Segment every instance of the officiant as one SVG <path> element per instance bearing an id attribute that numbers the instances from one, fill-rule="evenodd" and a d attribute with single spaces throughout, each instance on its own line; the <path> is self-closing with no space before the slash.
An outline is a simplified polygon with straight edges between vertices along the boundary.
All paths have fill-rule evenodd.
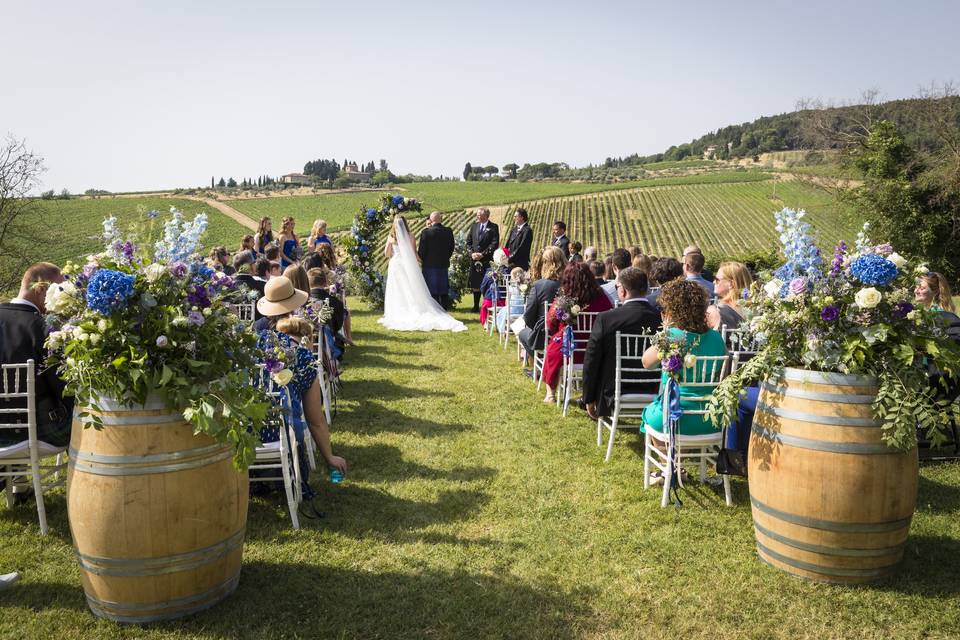
<path id="1" fill-rule="evenodd" d="M 490 211 L 485 208 L 477 208 L 476 213 L 476 222 L 471 225 L 467 239 L 467 249 L 473 262 L 469 277 L 469 285 L 473 292 L 473 312 L 478 312 L 481 295 L 481 285 L 485 271 L 499 245 L 499 229 L 498 225 L 490 221 Z"/>

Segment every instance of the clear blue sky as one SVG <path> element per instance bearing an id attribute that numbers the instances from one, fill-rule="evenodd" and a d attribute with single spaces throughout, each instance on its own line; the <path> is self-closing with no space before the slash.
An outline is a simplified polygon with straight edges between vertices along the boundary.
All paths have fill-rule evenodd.
<path id="1" fill-rule="evenodd" d="M 240 177 L 300 171 L 305 161 L 319 157 L 365 161 L 387 158 L 393 171 L 459 175 L 465 161 L 486 164 L 562 161 L 581 165 L 619 155 L 653 153 L 725 125 L 792 110 L 798 99 L 852 100 L 871 87 L 887 98 L 909 97 L 922 86 L 960 79 L 960 2 L 789 2 L 770 0 L 763 2 L 434 2 L 364 0 L 336 2 L 90 2 L 70 1 L 0 3 L 2 78 L 0 85 L 0 130 L 22 138 L 47 160 L 46 188 L 130 190 L 206 184 L 211 175 Z"/>

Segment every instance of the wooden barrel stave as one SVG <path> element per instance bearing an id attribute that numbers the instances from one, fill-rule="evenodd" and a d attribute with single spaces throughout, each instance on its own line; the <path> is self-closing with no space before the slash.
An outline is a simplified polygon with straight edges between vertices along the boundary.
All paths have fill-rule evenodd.
<path id="1" fill-rule="evenodd" d="M 871 404 L 876 393 L 876 382 L 867 377 L 827 375 L 788 369 L 783 379 L 762 385 L 750 446 L 749 479 L 758 552 L 762 560 L 795 575 L 819 581 L 842 583 L 872 582 L 893 573 L 901 560 L 916 500 L 917 478 L 917 451 L 901 452 L 889 449 L 882 443 L 880 426 L 872 417 Z"/>
<path id="2" fill-rule="evenodd" d="M 220 445 L 205 435 L 194 435 L 192 427 L 179 415 L 161 406 L 126 410 L 118 406 L 102 413 L 105 426 L 102 430 L 85 429 L 75 421 L 71 445 L 72 452 L 68 474 L 68 505 L 72 533 L 89 606 L 96 615 L 123 622 L 148 622 L 176 618 L 213 606 L 236 589 L 241 563 L 248 494 L 248 476 L 232 469 L 232 447 Z"/>

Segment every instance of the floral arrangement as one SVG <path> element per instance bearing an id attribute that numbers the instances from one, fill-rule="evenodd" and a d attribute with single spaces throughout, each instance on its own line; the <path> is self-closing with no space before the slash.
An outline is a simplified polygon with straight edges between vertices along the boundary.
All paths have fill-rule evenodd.
<path id="1" fill-rule="evenodd" d="M 455 248 L 450 260 L 450 266 L 448 271 L 449 289 L 449 297 L 452 305 L 460 300 L 463 292 L 469 288 L 469 277 L 473 262 L 467 247 L 467 233 L 459 232 L 455 238 Z"/>
<path id="2" fill-rule="evenodd" d="M 376 267 L 374 244 L 384 223 L 400 212 L 421 212 L 421 205 L 416 199 L 406 198 L 400 195 L 386 195 L 381 198 L 379 208 L 361 208 L 355 217 L 351 229 L 351 233 L 346 239 L 345 244 L 350 260 L 349 270 L 352 284 L 360 296 L 376 307 L 382 307 L 384 299 L 385 279 Z"/>
<path id="3" fill-rule="evenodd" d="M 310 321 L 315 328 L 325 324 L 332 318 L 333 312 L 329 299 L 319 300 L 312 298 L 298 310 L 300 315 Z"/>
<path id="4" fill-rule="evenodd" d="M 129 405 L 142 404 L 155 392 L 193 424 L 196 431 L 236 446 L 234 464 L 241 469 L 252 461 L 257 440 L 247 427 L 264 417 L 269 402 L 251 383 L 250 376 L 260 358 L 255 338 L 229 309 L 227 301 L 237 288 L 232 278 L 203 265 L 196 255 L 207 220 L 202 212 L 189 222 L 175 208 L 159 242 L 138 246 L 134 239 L 121 239 L 115 217 L 104 221 L 105 251 L 88 257 L 85 265 L 66 265 L 67 281 L 47 289 L 50 364 L 56 365 L 82 412 L 79 416 L 85 425 L 99 427 L 98 406 L 101 397 Z"/>
<path id="5" fill-rule="evenodd" d="M 695 367 L 698 358 L 692 352 L 699 343 L 699 336 L 690 342 L 685 334 L 677 334 L 671 335 L 669 329 L 663 329 L 656 335 L 654 343 L 657 347 L 662 370 L 671 378 L 681 382 L 683 370 Z"/>
<path id="6" fill-rule="evenodd" d="M 830 264 L 824 264 L 802 212 L 785 209 L 776 215 L 786 262 L 763 284 L 755 283 L 745 306 L 750 335 L 762 346 L 759 353 L 717 387 L 710 409 L 714 425 L 719 427 L 734 417 L 741 389 L 749 383 L 777 377 L 783 367 L 809 368 L 822 371 L 876 376 L 880 389 L 873 407 L 874 417 L 882 423 L 884 442 L 903 451 L 915 445 L 918 424 L 934 443 L 942 441 L 944 428 L 960 422 L 960 402 L 938 393 L 936 380 L 945 386 L 960 362 L 960 348 L 946 337 L 935 310 L 913 306 L 914 280 L 928 269 L 897 254 L 889 244 L 872 245 L 865 225 L 852 252 L 844 241 L 837 245 Z"/>

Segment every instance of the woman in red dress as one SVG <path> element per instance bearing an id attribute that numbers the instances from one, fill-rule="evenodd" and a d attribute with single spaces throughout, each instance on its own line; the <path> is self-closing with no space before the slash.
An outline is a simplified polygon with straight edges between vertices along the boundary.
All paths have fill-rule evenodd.
<path id="1" fill-rule="evenodd" d="M 609 299 L 597 283 L 586 262 L 569 263 L 563 272 L 559 293 L 575 300 L 583 312 L 602 312 L 613 308 Z M 550 306 L 546 321 L 546 329 L 549 336 L 544 362 L 543 374 L 547 389 L 545 403 L 555 402 L 555 390 L 559 380 L 563 362 L 562 347 L 564 331 L 567 325 L 556 318 L 556 303 Z M 583 352 L 576 352 L 573 361 L 578 364 L 583 363 Z M 588 337 L 578 335 L 578 340 Z"/>

